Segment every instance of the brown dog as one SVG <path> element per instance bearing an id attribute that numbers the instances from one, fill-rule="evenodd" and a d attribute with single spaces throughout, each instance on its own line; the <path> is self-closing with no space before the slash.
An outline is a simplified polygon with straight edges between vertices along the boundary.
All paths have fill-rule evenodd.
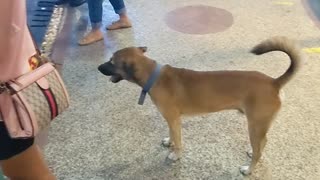
<path id="1" fill-rule="evenodd" d="M 259 72 L 251 71 L 218 71 L 202 72 L 172 67 L 168 65 L 163 66 L 158 76 L 149 92 L 150 97 L 168 123 L 170 135 L 170 138 L 163 139 L 163 144 L 172 147 L 172 151 L 168 156 L 169 159 L 176 160 L 180 158 L 182 149 L 181 138 L 181 115 L 191 115 L 214 112 L 227 109 L 236 109 L 244 113 L 247 117 L 250 140 L 253 152 L 250 166 L 242 166 L 240 171 L 246 175 L 251 173 L 261 156 L 263 150 L 267 141 L 266 135 L 271 124 L 281 105 L 281 101 L 279 97 L 279 91 L 293 76 L 297 71 L 300 58 L 299 50 L 293 42 L 284 37 L 275 37 L 265 41 L 253 48 L 252 53 L 259 55 L 272 51 L 282 51 L 288 54 L 291 60 L 291 64 L 287 71 L 281 76 L 275 79 Z M 115 52 L 109 62 L 103 64 L 98 67 L 99 71 L 104 74 L 111 77 L 111 81 L 115 83 L 123 79 L 130 81 L 142 87 L 146 86 L 145 85 L 157 66 L 155 61 L 145 56 L 146 47 L 130 47 Z"/>

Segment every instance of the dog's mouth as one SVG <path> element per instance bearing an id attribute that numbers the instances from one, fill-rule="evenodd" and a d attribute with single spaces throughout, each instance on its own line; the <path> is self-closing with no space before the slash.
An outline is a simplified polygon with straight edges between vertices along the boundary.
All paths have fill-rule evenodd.
<path id="1" fill-rule="evenodd" d="M 103 74 L 107 76 L 111 76 L 110 79 L 111 82 L 116 83 L 124 79 L 123 78 L 120 74 L 119 75 L 116 71 L 115 67 L 111 62 L 111 61 L 108 62 L 103 64 L 98 67 L 98 70 Z"/>
<path id="2" fill-rule="evenodd" d="M 122 76 L 118 74 L 113 74 L 115 75 L 111 75 L 110 80 L 110 81 L 114 83 L 118 83 L 119 81 L 123 80 Z"/>

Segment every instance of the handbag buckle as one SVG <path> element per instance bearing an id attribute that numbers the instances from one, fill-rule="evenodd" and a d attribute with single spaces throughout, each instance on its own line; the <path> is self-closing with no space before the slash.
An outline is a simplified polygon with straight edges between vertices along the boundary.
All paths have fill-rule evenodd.
<path id="1" fill-rule="evenodd" d="M 4 92 L 10 92 L 10 91 L 4 83 L 0 83 L 0 94 L 2 94 Z"/>

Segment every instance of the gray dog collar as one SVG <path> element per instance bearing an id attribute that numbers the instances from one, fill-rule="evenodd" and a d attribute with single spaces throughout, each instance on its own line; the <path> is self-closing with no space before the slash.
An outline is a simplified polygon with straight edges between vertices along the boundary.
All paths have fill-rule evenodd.
<path id="1" fill-rule="evenodd" d="M 140 96 L 138 103 L 139 105 L 143 105 L 146 95 L 152 87 L 155 82 L 158 78 L 160 74 L 161 68 L 162 70 L 162 65 L 161 65 L 157 63 L 156 66 L 156 67 L 147 81 L 142 90 Z"/>

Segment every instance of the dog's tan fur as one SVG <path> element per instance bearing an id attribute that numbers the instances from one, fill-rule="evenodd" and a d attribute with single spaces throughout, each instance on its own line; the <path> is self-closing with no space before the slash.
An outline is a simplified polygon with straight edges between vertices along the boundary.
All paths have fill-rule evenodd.
<path id="1" fill-rule="evenodd" d="M 202 72 L 185 69 L 177 68 L 166 65 L 162 68 L 159 78 L 155 83 L 150 92 L 150 97 L 168 123 L 170 138 L 163 142 L 165 145 L 172 146 L 172 151 L 168 157 L 173 160 L 180 159 L 182 147 L 181 138 L 181 115 L 193 115 L 197 114 L 215 112 L 227 109 L 236 109 L 244 113 L 248 120 L 248 125 L 250 140 L 253 151 L 252 160 L 250 166 L 243 166 L 240 171 L 244 174 L 250 174 L 259 159 L 267 141 L 266 135 L 271 124 L 281 105 L 279 95 L 279 91 L 292 77 L 296 73 L 300 59 L 299 51 L 294 42 L 283 37 L 275 37 L 265 41 L 253 48 L 251 52 L 258 55 L 272 51 L 282 51 L 288 54 L 291 60 L 291 64 L 287 71 L 281 76 L 275 79 L 259 72 L 251 71 L 218 71 Z M 143 86 L 156 66 L 156 62 L 147 57 L 143 54 L 147 48 L 141 48 L 132 47 L 117 51 L 111 59 L 111 62 L 115 65 L 117 75 L 127 80 Z"/>

